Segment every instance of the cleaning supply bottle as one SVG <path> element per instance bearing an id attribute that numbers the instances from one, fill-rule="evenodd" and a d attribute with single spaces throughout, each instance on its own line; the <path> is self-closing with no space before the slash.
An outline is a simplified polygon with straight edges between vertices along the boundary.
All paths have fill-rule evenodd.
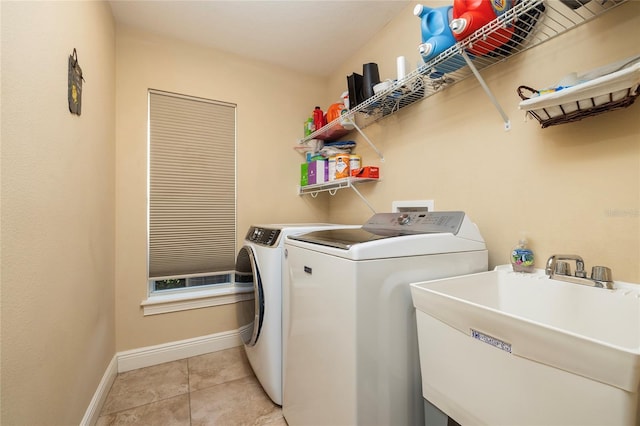
<path id="1" fill-rule="evenodd" d="M 313 120 L 315 128 L 316 131 L 323 127 L 325 123 L 324 120 L 324 113 L 320 107 L 316 106 L 313 112 Z"/>
<path id="2" fill-rule="evenodd" d="M 349 93 L 348 91 L 344 91 L 341 95 L 341 98 L 345 109 L 341 111 L 342 114 L 347 113 L 350 108 L 349 97 Z"/>
<path id="3" fill-rule="evenodd" d="M 327 110 L 326 117 L 327 124 L 341 117 L 342 112 L 345 108 L 344 104 L 341 99 L 340 102 L 335 103 L 330 105 Z"/>
<path id="4" fill-rule="evenodd" d="M 517 246 L 513 248 L 510 259 L 512 267 L 515 272 L 534 272 L 534 254 L 532 250 L 527 247 L 527 241 L 525 238 L 521 238 Z"/>
<path id="5" fill-rule="evenodd" d="M 450 27 L 454 36 L 458 41 L 462 41 L 512 8 L 514 1 L 510 0 L 453 0 L 452 18 L 450 22 Z M 503 25 L 493 32 L 486 40 L 482 39 L 470 45 L 468 50 L 475 55 L 484 55 L 508 42 L 511 38 L 516 28 L 512 25 Z"/>
<path id="6" fill-rule="evenodd" d="M 313 118 L 311 117 L 307 119 L 307 120 L 304 124 L 304 136 L 306 137 L 310 135 L 315 131 L 315 127 Z"/>

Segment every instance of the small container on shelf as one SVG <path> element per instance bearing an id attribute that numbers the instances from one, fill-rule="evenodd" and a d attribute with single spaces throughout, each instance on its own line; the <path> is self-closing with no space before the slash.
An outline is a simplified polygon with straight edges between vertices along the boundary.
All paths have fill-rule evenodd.
<path id="1" fill-rule="evenodd" d="M 308 137 L 309 136 L 315 131 L 315 127 L 314 122 L 312 116 L 305 121 L 304 126 L 304 137 Z"/>
<path id="2" fill-rule="evenodd" d="M 360 178 L 379 179 L 379 167 L 373 166 L 366 166 L 352 170 L 351 171 L 351 176 L 356 178 Z"/>
<path id="3" fill-rule="evenodd" d="M 335 156 L 333 156 L 328 158 L 328 181 L 330 182 L 336 179 L 336 160 Z"/>
<path id="4" fill-rule="evenodd" d="M 335 178 L 338 179 L 345 178 L 350 176 L 350 166 L 349 168 L 350 160 L 350 154 L 337 154 L 335 157 L 336 162 L 335 167 Z"/>
<path id="5" fill-rule="evenodd" d="M 315 160 L 310 162 L 308 166 L 308 184 L 310 185 L 323 183 L 327 182 L 328 178 L 328 164 L 327 160 L 321 159 L 323 160 Z"/>
<path id="6" fill-rule="evenodd" d="M 309 184 L 308 179 L 308 167 L 309 163 L 306 162 L 301 164 L 300 172 L 300 184 L 301 186 L 305 186 Z"/>
<path id="7" fill-rule="evenodd" d="M 361 158 L 359 155 L 355 154 L 350 154 L 349 161 L 349 171 L 357 169 L 361 167 Z"/>

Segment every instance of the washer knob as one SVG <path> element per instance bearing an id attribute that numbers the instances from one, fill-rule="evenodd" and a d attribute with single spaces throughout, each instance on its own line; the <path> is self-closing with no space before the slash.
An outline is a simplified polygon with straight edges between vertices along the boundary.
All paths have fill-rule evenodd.
<path id="1" fill-rule="evenodd" d="M 405 213 L 401 215 L 397 218 L 397 220 L 398 224 L 403 225 L 407 225 L 410 221 L 410 215 L 406 213 Z"/>

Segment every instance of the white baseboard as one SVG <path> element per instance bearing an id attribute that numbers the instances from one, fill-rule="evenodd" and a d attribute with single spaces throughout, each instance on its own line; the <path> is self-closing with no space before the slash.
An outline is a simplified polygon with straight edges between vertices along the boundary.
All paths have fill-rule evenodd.
<path id="1" fill-rule="evenodd" d="M 112 359 L 108 366 L 88 407 L 83 418 L 80 423 L 81 426 L 86 426 L 95 425 L 98 419 L 100 412 L 117 374 L 117 353 Z"/>
<path id="2" fill-rule="evenodd" d="M 118 373 L 124 372 L 139 368 L 146 367 L 208 353 L 236 347 L 243 345 L 240 336 L 241 329 L 239 329 L 164 344 L 140 348 L 116 353 L 107 368 L 99 385 L 81 422 L 81 426 L 88 426 L 96 424 L 104 402 Z"/>
<path id="3" fill-rule="evenodd" d="M 116 354 L 118 362 L 118 373 L 159 364 L 222 350 L 243 345 L 240 338 L 240 330 L 234 330 L 164 344 L 140 348 L 132 350 L 120 352 Z"/>

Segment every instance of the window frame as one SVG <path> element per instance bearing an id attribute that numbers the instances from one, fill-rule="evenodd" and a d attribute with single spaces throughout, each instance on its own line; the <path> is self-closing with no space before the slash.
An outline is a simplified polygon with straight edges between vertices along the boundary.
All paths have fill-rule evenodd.
<path id="1" fill-rule="evenodd" d="M 140 303 L 145 316 L 151 315 L 239 302 L 253 298 L 252 290 L 236 285 L 233 272 L 229 270 L 207 273 L 185 274 L 150 278 L 151 199 L 151 107 L 152 95 L 155 94 L 200 102 L 204 102 L 233 108 L 233 220 L 234 228 L 232 238 L 234 257 L 237 250 L 237 189 L 238 184 L 237 165 L 237 104 L 153 89 L 147 89 L 147 195 L 146 203 L 147 225 L 146 239 L 147 259 L 146 265 L 147 287 L 147 298 Z M 163 279 L 186 278 L 201 276 L 213 276 L 220 274 L 231 274 L 231 282 L 200 285 L 171 289 L 155 290 L 155 282 Z"/>

